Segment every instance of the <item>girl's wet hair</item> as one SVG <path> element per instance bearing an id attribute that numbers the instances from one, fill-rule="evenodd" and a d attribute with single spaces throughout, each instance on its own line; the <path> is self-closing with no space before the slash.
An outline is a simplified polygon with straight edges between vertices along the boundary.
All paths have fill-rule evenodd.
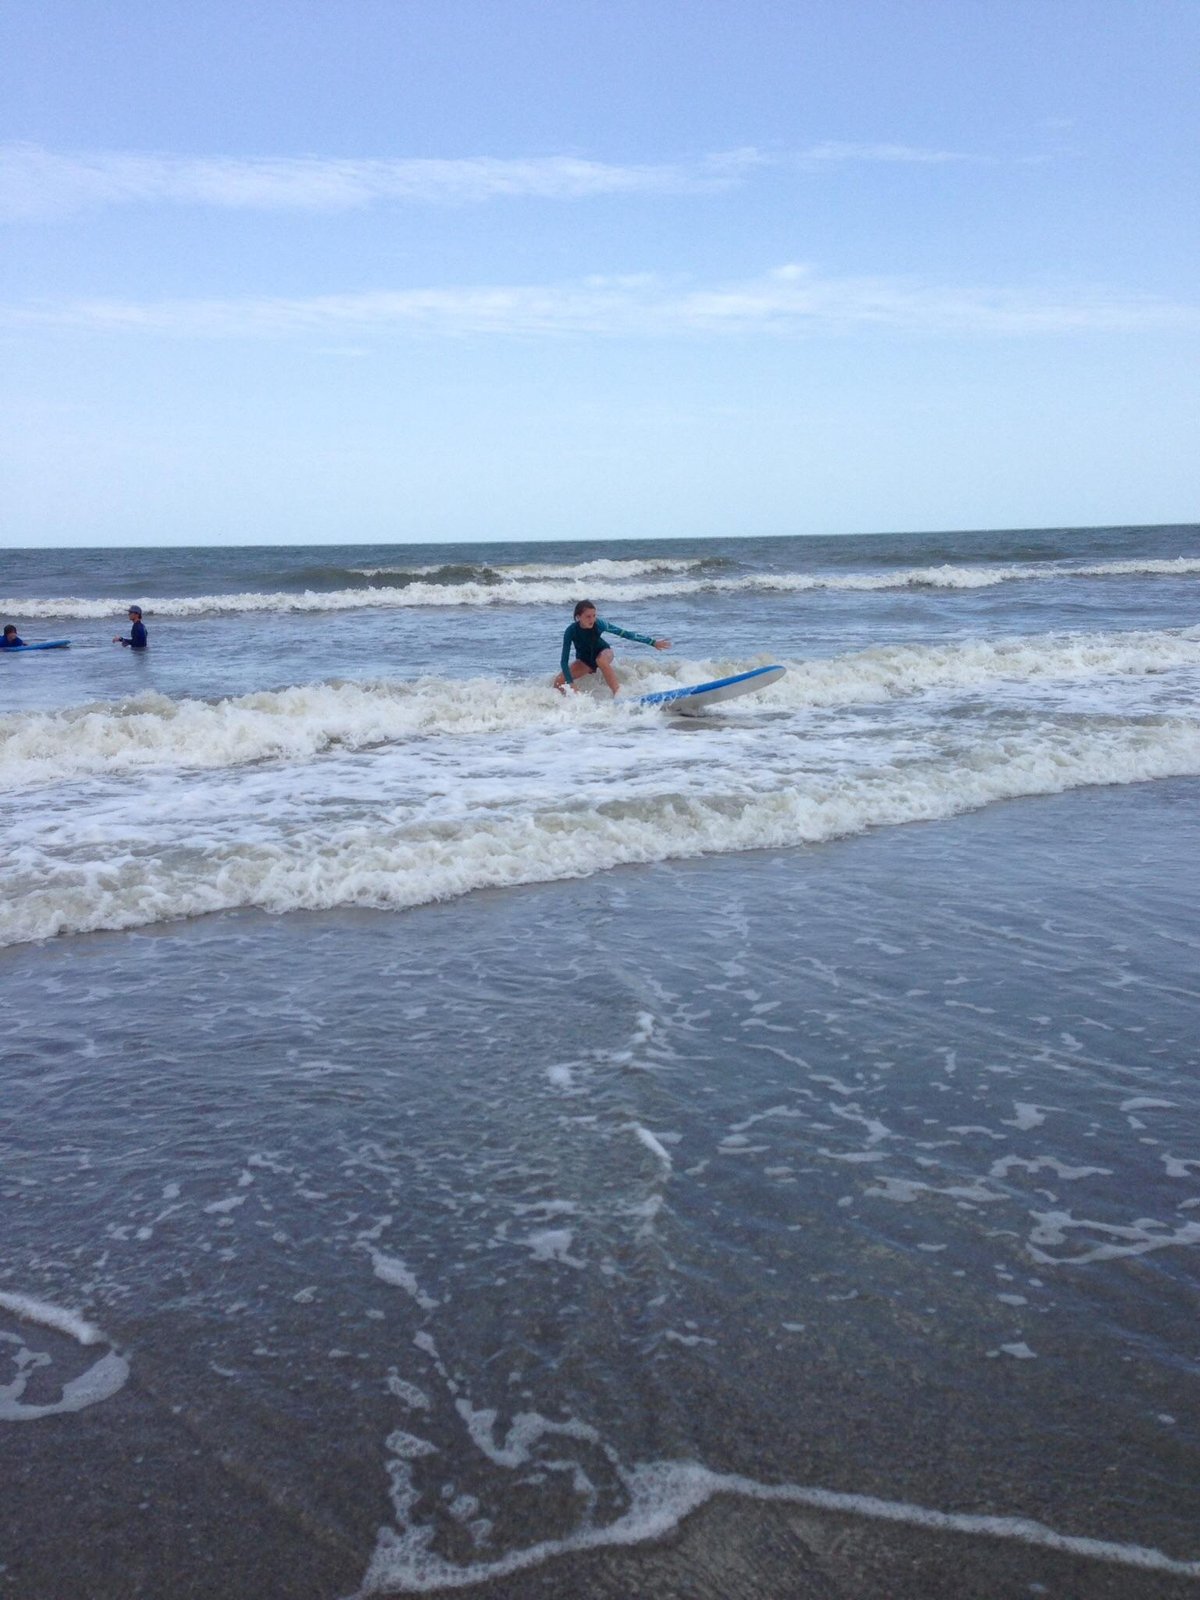
<path id="1" fill-rule="evenodd" d="M 594 602 L 585 599 L 578 602 L 575 606 L 573 615 L 575 620 L 578 620 L 582 612 L 587 609 L 596 610 Z"/>

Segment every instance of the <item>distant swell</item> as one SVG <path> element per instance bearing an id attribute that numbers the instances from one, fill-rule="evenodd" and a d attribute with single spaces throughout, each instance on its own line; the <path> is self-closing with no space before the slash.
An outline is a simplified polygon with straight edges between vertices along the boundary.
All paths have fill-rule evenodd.
<path id="1" fill-rule="evenodd" d="M 1002 566 L 946 565 L 860 573 L 760 573 L 737 576 L 724 572 L 722 562 L 601 561 L 568 567 L 530 565 L 504 568 L 447 565 L 431 568 L 320 569 L 308 579 L 338 586 L 143 599 L 148 617 L 193 617 L 252 612 L 297 613 L 336 612 L 355 609 L 420 607 L 567 606 L 579 599 L 586 585 L 601 605 L 711 593 L 796 593 L 821 590 L 867 592 L 911 589 L 974 590 L 1014 582 L 1142 576 L 1189 577 L 1200 575 L 1200 557 L 1180 557 L 1171 559 L 1120 561 L 1068 567 L 1033 563 Z M 114 597 L 0 598 L 2 615 L 32 619 L 98 619 L 124 616 L 129 596 Z"/>
<path id="2" fill-rule="evenodd" d="M 325 590 L 355 589 L 366 578 L 368 587 L 404 589 L 414 584 L 451 588 L 467 585 L 495 586 L 505 581 L 502 572 L 484 564 L 446 563 L 441 565 L 412 568 L 396 567 L 359 568 L 339 566 L 311 567 L 298 575 L 298 581 L 303 583 L 306 589 Z"/>
<path id="3" fill-rule="evenodd" d="M 525 563 L 497 566 L 461 564 L 445 564 L 434 567 L 403 568 L 386 566 L 339 569 L 343 578 L 365 577 L 375 582 L 393 581 L 399 586 L 415 581 L 425 581 L 445 584 L 479 582 L 485 583 L 542 581 L 566 581 L 576 586 L 586 583 L 619 582 L 645 577 L 659 578 L 721 570 L 734 564 L 728 558 L 716 557 L 679 559 L 658 557 L 641 559 L 600 559 L 579 563 Z"/>

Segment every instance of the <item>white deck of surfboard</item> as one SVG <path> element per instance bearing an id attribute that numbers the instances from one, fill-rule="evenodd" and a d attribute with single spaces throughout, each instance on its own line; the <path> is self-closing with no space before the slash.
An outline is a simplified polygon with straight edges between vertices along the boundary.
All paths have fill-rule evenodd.
<path id="1" fill-rule="evenodd" d="M 780 680 L 786 673 L 786 667 L 776 664 L 753 669 L 744 673 L 703 683 L 641 696 L 636 703 L 640 705 L 660 705 L 665 709 L 678 714 L 691 715 L 697 714 L 714 705 L 764 688 Z"/>

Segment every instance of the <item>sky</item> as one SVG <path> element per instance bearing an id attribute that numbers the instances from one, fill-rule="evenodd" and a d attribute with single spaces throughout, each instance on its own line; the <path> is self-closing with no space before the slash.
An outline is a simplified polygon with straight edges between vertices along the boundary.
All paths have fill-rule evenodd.
<path id="1" fill-rule="evenodd" d="M 1200 521 L 1200 96 L 1200 4 L 1187 0 L 333 0 L 6 0 L 0 12 L 0 547 L 726 537 Z"/>

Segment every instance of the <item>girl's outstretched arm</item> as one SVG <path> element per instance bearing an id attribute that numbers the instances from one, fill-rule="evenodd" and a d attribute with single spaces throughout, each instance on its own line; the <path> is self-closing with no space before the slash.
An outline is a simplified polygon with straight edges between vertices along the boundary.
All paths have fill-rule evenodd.
<path id="1" fill-rule="evenodd" d="M 626 630 L 603 619 L 597 618 L 597 626 L 601 632 L 611 633 L 623 638 L 648 645 L 660 650 L 670 648 L 670 641 L 665 639 L 659 639 Z"/>

